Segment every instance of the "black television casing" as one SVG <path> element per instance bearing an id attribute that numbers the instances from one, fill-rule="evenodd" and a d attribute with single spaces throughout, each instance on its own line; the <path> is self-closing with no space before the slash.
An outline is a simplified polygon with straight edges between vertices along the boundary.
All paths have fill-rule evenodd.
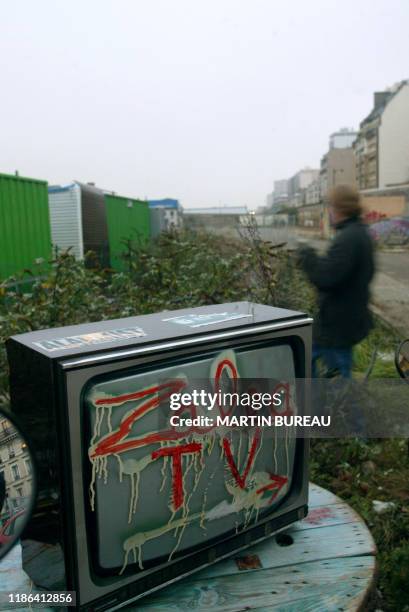
<path id="1" fill-rule="evenodd" d="M 103 579 L 93 574 L 89 553 L 85 511 L 85 476 L 81 415 L 78 409 L 82 391 L 88 381 L 100 374 L 125 371 L 131 367 L 142 365 L 155 367 L 155 363 L 245 345 L 253 346 L 266 341 L 288 341 L 293 349 L 297 379 L 310 378 L 312 320 L 307 314 L 246 302 L 224 304 L 38 331 L 14 336 L 7 341 L 12 409 L 19 424 L 30 440 L 37 468 L 38 493 L 33 516 L 23 535 L 23 568 L 38 586 L 52 590 L 76 591 L 78 610 L 111 610 L 121 608 L 140 597 L 267 537 L 306 515 L 308 498 L 308 441 L 301 437 L 296 439 L 295 464 L 291 490 L 273 514 L 262 518 L 239 533 L 222 537 L 216 542 L 205 542 L 199 549 L 158 566 L 136 574 Z M 117 339 L 97 344 L 45 350 L 43 343 L 63 338 L 131 328 L 141 327 L 147 335 L 126 339 Z M 184 315 L 214 315 L 222 311 L 247 316 L 199 327 L 177 325 L 164 319 Z M 304 396 L 304 413 L 308 410 L 308 389 Z"/>

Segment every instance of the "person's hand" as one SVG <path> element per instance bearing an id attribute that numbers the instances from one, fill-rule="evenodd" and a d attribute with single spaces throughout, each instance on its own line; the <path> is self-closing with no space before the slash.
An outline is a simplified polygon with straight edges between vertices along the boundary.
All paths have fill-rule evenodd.
<path id="1" fill-rule="evenodd" d="M 302 243 L 298 245 L 297 244 L 296 255 L 297 261 L 303 268 L 306 261 L 307 262 L 315 252 L 313 248 L 307 243 Z"/>

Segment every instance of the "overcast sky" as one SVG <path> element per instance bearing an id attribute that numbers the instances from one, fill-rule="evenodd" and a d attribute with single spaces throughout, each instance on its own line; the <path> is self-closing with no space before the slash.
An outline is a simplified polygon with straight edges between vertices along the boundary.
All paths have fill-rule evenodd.
<path id="1" fill-rule="evenodd" d="M 0 172 L 14 172 L 59 183 L 90 181 L 124 195 L 153 198 L 176 197 L 186 206 L 248 205 L 251 209 L 263 204 L 276 179 L 286 178 L 305 166 L 319 167 L 320 158 L 327 148 L 329 134 L 343 126 L 356 127 L 372 107 L 373 93 L 409 76 L 409 1 L 403 0 L 69 0 L 0 0 Z"/>

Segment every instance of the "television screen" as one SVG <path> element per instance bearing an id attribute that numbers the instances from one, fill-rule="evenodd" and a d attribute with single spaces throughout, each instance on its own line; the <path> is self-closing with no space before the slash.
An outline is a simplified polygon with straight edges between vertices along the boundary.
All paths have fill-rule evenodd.
<path id="1" fill-rule="evenodd" d="M 98 569 L 123 572 L 134 564 L 141 570 L 192 548 L 232 530 L 241 530 L 267 512 L 271 513 L 290 488 L 295 456 L 295 440 L 290 431 L 286 440 L 263 437 L 264 428 L 230 428 L 214 426 L 179 427 L 170 425 L 169 397 L 173 389 L 189 391 L 205 386 L 200 382 L 215 376 L 214 387 L 218 387 L 224 378 L 263 379 L 294 383 L 295 371 L 293 351 L 287 343 L 259 348 L 223 351 L 216 355 L 143 371 L 135 371 L 90 381 L 84 394 L 84 417 L 88 434 L 86 448 L 91 465 L 89 489 L 90 522 L 95 539 L 93 559 Z M 206 417 L 207 410 L 199 405 L 182 408 L 192 417 Z M 237 413 L 236 405 L 213 408 L 212 414 Z"/>

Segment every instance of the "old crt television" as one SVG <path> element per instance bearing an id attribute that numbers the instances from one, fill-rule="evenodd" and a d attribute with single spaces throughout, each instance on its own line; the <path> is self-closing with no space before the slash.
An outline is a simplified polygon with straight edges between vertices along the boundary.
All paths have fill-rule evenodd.
<path id="1" fill-rule="evenodd" d="M 231 381 L 238 378 L 289 381 L 310 377 L 311 339 L 311 320 L 306 314 L 247 302 L 237 302 L 33 332 L 12 337 L 7 344 L 10 372 L 12 411 L 31 439 L 37 465 L 39 488 L 34 513 L 22 540 L 24 569 L 39 588 L 76 591 L 79 610 L 114 610 L 268 536 L 305 516 L 307 509 L 308 476 L 307 471 L 308 442 L 297 435 L 282 437 L 265 435 L 241 440 L 242 430 L 228 433 L 203 427 L 181 428 L 169 427 L 169 392 L 188 388 L 192 380 Z M 297 406 L 297 412 L 304 410 L 305 397 Z"/>

